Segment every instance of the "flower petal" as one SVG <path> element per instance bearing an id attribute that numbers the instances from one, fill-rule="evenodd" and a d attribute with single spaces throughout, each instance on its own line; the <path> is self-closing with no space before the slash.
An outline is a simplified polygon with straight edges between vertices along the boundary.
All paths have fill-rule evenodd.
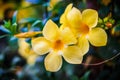
<path id="1" fill-rule="evenodd" d="M 87 39 L 85 38 L 87 37 L 80 37 L 78 40 L 78 45 L 80 49 L 81 50 L 83 55 L 87 53 L 89 49 L 89 43 Z"/>
<path id="2" fill-rule="evenodd" d="M 19 48 L 18 51 L 21 56 L 25 58 L 27 58 L 32 54 L 29 54 L 29 51 L 31 51 L 27 48 Z"/>
<path id="3" fill-rule="evenodd" d="M 70 10 L 67 16 L 67 20 L 68 18 L 69 23 L 72 27 L 76 28 L 80 27 L 80 25 L 82 17 L 81 13 L 77 8 L 73 7 L 71 10 L 71 12 Z"/>
<path id="4" fill-rule="evenodd" d="M 45 61 L 45 66 L 46 70 L 53 72 L 55 72 L 59 70 L 61 68 L 62 64 L 62 59 L 61 55 L 59 55 L 55 52 L 51 52 L 53 53 L 50 53 L 46 56 Z"/>
<path id="5" fill-rule="evenodd" d="M 44 28 L 43 29 L 43 34 L 45 38 L 51 41 L 53 41 L 57 39 L 55 38 L 59 36 L 59 31 L 58 27 L 52 20 L 48 20 L 47 23 L 46 23 Z"/>
<path id="6" fill-rule="evenodd" d="M 19 38 L 18 42 L 19 48 L 26 49 L 24 48 L 28 48 L 30 51 L 30 46 L 25 40 L 25 38 Z"/>
<path id="7" fill-rule="evenodd" d="M 60 23 L 66 23 L 67 19 L 66 21 L 66 16 L 68 13 L 72 8 L 73 4 L 69 4 L 66 8 L 65 11 L 60 18 Z"/>
<path id="8" fill-rule="evenodd" d="M 98 14 L 96 10 L 91 9 L 87 9 L 83 11 L 82 14 L 82 21 L 88 25 L 90 27 L 95 27 L 97 25 L 98 19 Z"/>
<path id="9" fill-rule="evenodd" d="M 107 35 L 105 31 L 101 28 L 94 28 L 90 31 L 89 36 L 89 38 L 88 38 L 91 44 L 95 46 L 105 46 L 107 42 Z"/>
<path id="10" fill-rule="evenodd" d="M 18 40 L 19 50 L 18 48 L 19 53 L 22 57 L 27 58 L 31 55 L 30 50 L 30 44 L 28 44 L 25 40 L 25 38 L 21 38 Z"/>
<path id="11" fill-rule="evenodd" d="M 37 38 L 33 38 L 32 41 L 32 47 L 35 52 L 36 53 L 40 55 L 42 55 L 48 53 L 50 50 L 50 42 L 43 37 L 39 37 Z"/>
<path id="12" fill-rule="evenodd" d="M 83 56 L 81 50 L 76 46 L 68 46 L 65 50 L 64 48 L 63 56 L 65 60 L 69 63 L 74 64 L 80 64 L 82 62 Z"/>
<path id="13" fill-rule="evenodd" d="M 30 65 L 34 65 L 36 61 L 36 60 L 38 57 L 38 55 L 34 54 L 32 55 L 30 55 L 27 59 L 27 63 Z"/>
<path id="14" fill-rule="evenodd" d="M 62 31 L 61 29 L 61 34 L 63 42 L 66 44 L 73 44 L 77 43 L 77 40 L 71 31 L 67 26 L 66 29 L 65 27 Z"/>

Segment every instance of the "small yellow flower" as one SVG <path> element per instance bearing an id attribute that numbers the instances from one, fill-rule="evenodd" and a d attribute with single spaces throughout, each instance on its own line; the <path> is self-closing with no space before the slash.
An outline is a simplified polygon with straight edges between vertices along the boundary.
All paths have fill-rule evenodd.
<path id="1" fill-rule="evenodd" d="M 98 19 L 98 14 L 96 10 L 91 9 L 87 9 L 85 10 L 81 13 L 77 8 L 73 7 L 72 8 L 72 4 L 69 4 L 66 9 L 64 13 L 62 15 L 60 19 L 60 23 L 62 24 L 61 29 L 63 29 L 67 27 L 69 27 L 78 39 L 78 45 L 83 52 L 84 53 L 88 52 L 89 48 L 89 41 L 92 45 L 97 46 L 102 46 L 106 45 L 107 41 L 107 35 L 105 31 L 101 28 L 94 27 L 97 25 Z"/>
<path id="2" fill-rule="evenodd" d="M 35 63 L 36 59 L 38 56 L 30 47 L 30 43 L 29 45 L 25 40 L 25 38 L 20 38 L 18 41 L 19 49 L 20 50 L 18 50 L 20 55 L 24 58 L 27 59 L 27 63 L 31 65 L 33 65 Z"/>
<path id="3" fill-rule="evenodd" d="M 33 38 L 32 41 L 32 47 L 35 52 L 40 55 L 47 54 L 45 53 L 50 53 L 46 56 L 45 61 L 45 66 L 46 70 L 53 72 L 55 72 L 59 70 L 61 68 L 62 64 L 62 55 L 63 57 L 68 63 L 75 64 L 80 64 L 82 61 L 83 55 L 81 54 L 81 50 L 76 46 L 72 46 L 72 44 L 75 44 L 77 41 L 75 37 L 72 33 L 68 27 L 67 29 L 67 27 L 62 30 L 60 30 L 56 24 L 51 20 L 48 20 L 43 30 L 43 35 L 44 37 Z M 71 46 L 69 46 L 70 44 Z"/>

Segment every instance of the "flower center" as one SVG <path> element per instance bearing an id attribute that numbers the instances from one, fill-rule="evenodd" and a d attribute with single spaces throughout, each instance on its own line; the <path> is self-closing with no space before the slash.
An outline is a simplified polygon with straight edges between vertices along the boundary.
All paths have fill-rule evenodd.
<path id="1" fill-rule="evenodd" d="M 89 30 L 89 28 L 86 24 L 82 23 L 80 26 L 80 33 L 83 34 L 88 34 Z"/>
<path id="2" fill-rule="evenodd" d="M 59 51 L 57 50 L 61 50 L 64 46 L 63 42 L 61 40 L 57 40 L 54 42 L 53 49 Z"/>
<path id="3" fill-rule="evenodd" d="M 78 34 L 78 36 L 85 35 L 87 35 L 88 34 L 90 29 L 86 24 L 82 23 L 81 23 L 78 29 L 76 29 Z"/>

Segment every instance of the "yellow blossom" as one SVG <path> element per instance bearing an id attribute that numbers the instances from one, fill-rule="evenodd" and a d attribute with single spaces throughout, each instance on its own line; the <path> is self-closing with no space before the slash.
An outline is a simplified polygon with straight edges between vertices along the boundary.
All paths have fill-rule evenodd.
<path id="1" fill-rule="evenodd" d="M 98 20 L 98 14 L 96 10 L 90 9 L 88 9 L 84 10 L 81 14 L 80 10 L 76 9 L 78 8 L 72 7 L 72 4 L 69 4 L 66 8 L 64 13 L 62 15 L 60 19 L 60 23 L 62 24 L 61 29 L 63 29 L 67 27 L 69 27 L 77 38 L 78 38 L 78 45 L 84 54 L 87 52 L 88 52 L 89 48 L 89 42 L 94 46 L 102 46 L 106 45 L 107 41 L 107 35 L 105 31 L 101 28 L 96 27 Z"/>
<path id="2" fill-rule="evenodd" d="M 45 66 L 46 70 L 53 72 L 55 72 L 59 70 L 61 68 L 62 64 L 62 55 L 63 57 L 68 63 L 75 64 L 80 64 L 82 62 L 83 54 L 82 56 L 81 51 L 77 46 L 73 46 L 71 45 L 76 44 L 77 41 L 75 37 L 72 33 L 68 27 L 67 29 L 67 27 L 62 30 L 60 30 L 56 24 L 51 20 L 48 20 L 44 28 L 43 29 L 43 36 L 45 37 L 41 37 L 33 38 L 32 41 L 32 47 L 35 52 L 40 55 L 42 55 L 48 53 L 48 54 L 45 59 Z"/>
<path id="3" fill-rule="evenodd" d="M 20 50 L 18 50 L 20 55 L 26 59 L 27 59 L 27 63 L 31 65 L 33 65 L 35 63 L 36 59 L 38 56 L 30 47 L 30 43 L 29 45 L 25 40 L 25 38 L 20 38 L 18 41 L 19 49 Z"/>

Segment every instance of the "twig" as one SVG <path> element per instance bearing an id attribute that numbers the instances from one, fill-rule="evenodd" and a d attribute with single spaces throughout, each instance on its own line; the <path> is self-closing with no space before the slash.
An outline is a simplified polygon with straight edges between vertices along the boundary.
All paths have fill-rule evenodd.
<path id="1" fill-rule="evenodd" d="M 108 59 L 98 63 L 89 64 L 85 63 L 82 63 L 82 65 L 91 66 L 95 66 L 103 64 L 112 60 L 120 55 L 120 51 L 119 53 L 111 58 Z"/>

